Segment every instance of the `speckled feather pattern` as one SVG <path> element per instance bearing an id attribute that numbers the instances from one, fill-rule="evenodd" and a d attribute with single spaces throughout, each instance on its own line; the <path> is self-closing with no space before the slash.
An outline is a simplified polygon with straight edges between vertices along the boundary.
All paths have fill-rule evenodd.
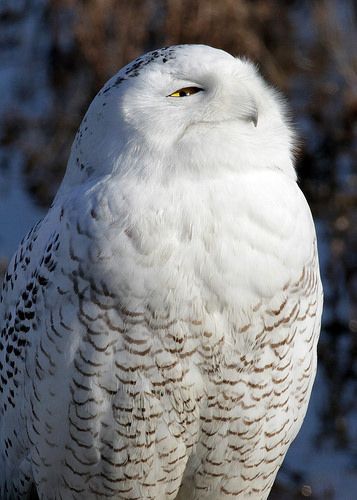
<path id="1" fill-rule="evenodd" d="M 26 499 L 33 488 L 41 500 L 94 499 L 266 499 L 285 455 L 303 421 L 316 371 L 316 346 L 320 329 L 322 301 L 315 232 L 309 208 L 296 183 L 291 154 L 292 136 L 277 96 L 261 81 L 251 64 L 205 46 L 182 46 L 158 50 L 135 61 L 110 80 L 91 105 L 75 140 L 64 181 L 46 217 L 22 241 L 5 276 L 1 300 L 0 377 L 0 499 Z M 187 83 L 199 85 L 205 92 L 180 100 L 169 100 L 168 95 Z M 257 127 L 251 122 L 252 109 L 259 114 Z M 243 96 L 237 107 L 231 96 Z"/>

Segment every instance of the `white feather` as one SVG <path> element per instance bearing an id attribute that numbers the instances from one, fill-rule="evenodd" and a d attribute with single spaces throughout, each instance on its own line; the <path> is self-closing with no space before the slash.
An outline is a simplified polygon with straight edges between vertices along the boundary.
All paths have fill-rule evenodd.
<path id="1" fill-rule="evenodd" d="M 63 182 L 48 214 L 23 244 L 9 266 L 2 298 L 0 425 L 0 498 L 25 497 L 33 485 L 41 499 L 133 498 L 173 499 L 179 494 L 194 499 L 267 498 L 279 466 L 305 415 L 316 368 L 316 345 L 320 328 L 322 300 L 314 226 L 307 203 L 297 185 L 293 162 L 294 138 L 279 97 L 262 80 L 252 64 L 207 46 L 176 46 L 145 55 L 115 75 L 93 101 L 76 136 Z M 179 88 L 196 86 L 204 90 L 183 98 L 169 97 Z"/>

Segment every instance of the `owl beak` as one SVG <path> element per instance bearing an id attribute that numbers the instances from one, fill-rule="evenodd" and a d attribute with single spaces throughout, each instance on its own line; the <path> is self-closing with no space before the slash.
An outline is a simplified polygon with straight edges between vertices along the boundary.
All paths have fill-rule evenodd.
<path id="1" fill-rule="evenodd" d="M 249 121 L 251 121 L 255 127 L 257 127 L 258 119 L 258 111 L 256 106 L 255 104 L 249 117 Z"/>
<path id="2" fill-rule="evenodd" d="M 254 99 L 250 98 L 248 104 L 247 102 L 247 107 L 244 111 L 245 117 L 244 117 L 246 121 L 251 122 L 253 123 L 254 127 L 257 127 L 258 119 L 258 108 L 256 103 Z"/>

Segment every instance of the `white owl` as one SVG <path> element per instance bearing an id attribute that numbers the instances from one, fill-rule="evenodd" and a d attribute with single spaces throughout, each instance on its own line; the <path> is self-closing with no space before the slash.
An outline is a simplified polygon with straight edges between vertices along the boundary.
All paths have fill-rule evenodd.
<path id="1" fill-rule="evenodd" d="M 316 370 L 316 348 L 320 327 L 322 299 L 314 225 L 305 199 L 297 185 L 293 162 L 293 136 L 278 95 L 264 83 L 251 63 L 205 45 L 184 45 L 157 50 L 139 58 L 116 74 L 95 97 L 77 133 L 64 180 L 46 217 L 24 238 L 5 275 L 1 307 L 0 376 L 0 499 L 25 499 L 35 490 L 41 500 L 94 499 L 266 499 L 278 470 L 304 419 Z"/>

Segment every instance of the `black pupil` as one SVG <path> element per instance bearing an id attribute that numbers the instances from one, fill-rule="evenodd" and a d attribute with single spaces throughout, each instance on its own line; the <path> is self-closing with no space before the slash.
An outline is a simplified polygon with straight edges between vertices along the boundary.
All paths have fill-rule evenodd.
<path id="1" fill-rule="evenodd" d="M 184 91 L 185 90 L 180 90 L 179 95 L 180 97 L 184 97 L 184 96 L 188 95 L 188 92 Z"/>

